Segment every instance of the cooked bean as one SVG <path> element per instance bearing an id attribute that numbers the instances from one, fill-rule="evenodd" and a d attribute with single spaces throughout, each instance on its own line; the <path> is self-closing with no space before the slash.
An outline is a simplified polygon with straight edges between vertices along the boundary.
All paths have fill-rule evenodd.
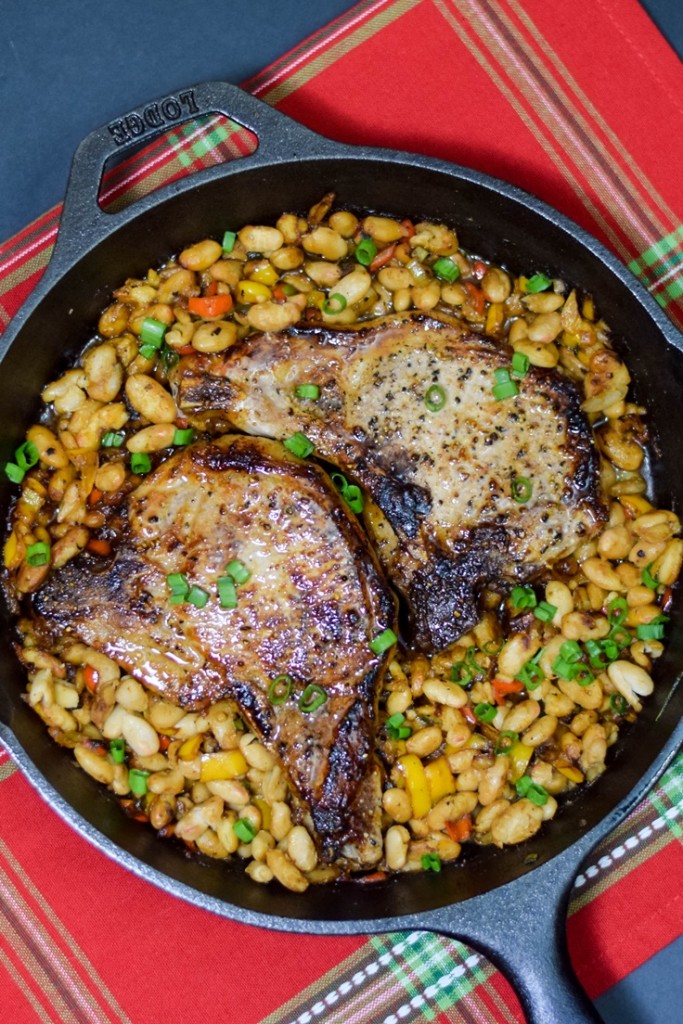
<path id="1" fill-rule="evenodd" d="M 162 424 L 173 423 L 178 414 L 175 402 L 169 392 L 155 378 L 142 374 L 127 377 L 125 388 L 126 397 L 133 409 L 153 424 Z"/>
<path id="2" fill-rule="evenodd" d="M 528 339 L 532 342 L 543 344 L 547 344 L 554 341 L 560 333 L 562 329 L 562 323 L 559 313 L 555 312 L 539 313 L 529 325 L 527 333 Z"/>
<path id="3" fill-rule="evenodd" d="M 526 745 L 535 748 L 549 741 L 554 734 L 558 724 L 558 719 L 552 715 L 548 714 L 540 717 L 528 728 L 524 732 L 521 737 L 521 741 Z"/>
<path id="4" fill-rule="evenodd" d="M 362 224 L 363 231 L 376 241 L 381 246 L 385 246 L 393 242 L 400 240 L 404 235 L 404 228 L 397 220 L 390 218 L 370 215 L 363 219 Z"/>
<path id="5" fill-rule="evenodd" d="M 173 768 L 154 772 L 147 778 L 147 786 L 149 791 L 155 794 L 176 795 L 180 794 L 185 788 L 185 778 L 180 768 Z"/>
<path id="6" fill-rule="evenodd" d="M 604 765 L 607 750 L 606 733 L 604 727 L 600 724 L 592 724 L 584 733 L 582 739 L 582 751 L 579 763 L 584 771 L 588 773 L 589 769 Z"/>
<path id="7" fill-rule="evenodd" d="M 598 679 L 586 686 L 582 686 L 574 680 L 560 679 L 557 682 L 557 686 L 564 694 L 581 707 L 587 709 L 596 709 L 602 704 L 603 696 L 603 689 Z"/>
<path id="8" fill-rule="evenodd" d="M 468 701 L 467 691 L 457 683 L 453 682 L 448 682 L 437 679 L 430 678 L 425 680 L 423 687 L 423 693 L 430 700 L 446 707 L 457 708 L 463 707 Z"/>
<path id="9" fill-rule="evenodd" d="M 466 791 L 447 795 L 437 802 L 427 815 L 427 826 L 433 831 L 440 831 L 444 829 L 449 821 L 456 821 L 465 815 L 473 812 L 478 802 L 476 793 Z"/>
<path id="10" fill-rule="evenodd" d="M 613 662 L 608 666 L 607 674 L 613 686 L 629 703 L 636 711 L 640 711 L 642 707 L 639 696 L 648 696 L 654 691 L 654 684 L 650 675 L 640 666 L 621 659 Z"/>
<path id="11" fill-rule="evenodd" d="M 33 425 L 27 432 L 27 440 L 36 446 L 40 460 L 45 466 L 56 469 L 63 468 L 69 464 L 69 458 L 63 446 L 51 430 L 41 425 Z"/>
<path id="12" fill-rule="evenodd" d="M 150 453 L 164 449 L 172 446 L 176 429 L 174 423 L 154 423 L 149 426 L 143 428 L 129 438 L 126 442 L 127 449 L 131 452 Z"/>
<path id="13" fill-rule="evenodd" d="M 527 699 L 514 706 L 506 716 L 504 720 L 504 729 L 507 731 L 512 731 L 520 733 L 529 727 L 539 716 L 541 712 L 541 705 L 536 699 Z"/>
<path id="14" fill-rule="evenodd" d="M 335 287 L 335 294 L 341 295 L 346 301 L 349 307 L 360 301 L 367 293 L 371 285 L 371 278 L 369 273 L 363 268 L 358 268 L 343 276 Z"/>
<path id="15" fill-rule="evenodd" d="M 665 586 L 671 586 L 677 579 L 683 566 L 683 539 L 673 539 L 667 545 L 664 551 L 654 562 L 652 568 L 652 574 L 659 584 Z"/>
<path id="16" fill-rule="evenodd" d="M 217 241 L 206 239 L 182 251 L 178 258 L 179 263 L 188 270 L 193 271 L 202 271 L 206 270 L 222 256 L 222 247 Z"/>
<path id="17" fill-rule="evenodd" d="M 532 365 L 543 368 L 552 368 L 558 365 L 559 359 L 559 350 L 553 342 L 547 343 L 535 340 L 528 337 L 524 337 L 511 343 L 516 351 L 526 355 Z"/>
<path id="18" fill-rule="evenodd" d="M 110 343 L 104 343 L 88 350 L 83 357 L 83 368 L 85 372 L 87 392 L 92 399 L 104 402 L 112 401 L 117 395 L 123 382 L 123 366 L 119 363 L 116 348 Z"/>
<path id="19" fill-rule="evenodd" d="M 89 533 L 88 529 L 82 526 L 75 526 L 68 530 L 66 534 L 52 546 L 52 564 L 53 568 L 60 568 L 64 565 L 71 559 L 84 550 L 89 538 Z"/>
<path id="20" fill-rule="evenodd" d="M 607 636 L 611 628 L 609 622 L 605 616 L 590 611 L 574 611 L 564 617 L 562 621 L 562 632 L 565 639 L 578 640 L 601 639 Z"/>
<path id="21" fill-rule="evenodd" d="M 416 754 L 419 758 L 424 758 L 435 752 L 441 745 L 443 741 L 443 735 L 440 727 L 435 725 L 425 727 L 413 732 L 411 736 L 406 740 L 406 752 Z"/>
<path id="22" fill-rule="evenodd" d="M 539 829 L 543 820 L 543 809 L 525 798 L 523 798 L 510 805 L 498 815 L 494 819 L 491 825 L 491 834 L 494 844 L 500 847 L 524 841 L 534 835 Z"/>
<path id="23" fill-rule="evenodd" d="M 414 307 L 424 311 L 428 311 L 434 308 L 439 302 L 441 295 L 441 285 L 437 280 L 433 280 L 423 285 L 414 285 L 411 289 L 411 297 Z"/>
<path id="24" fill-rule="evenodd" d="M 525 663 L 531 659 L 541 646 L 540 637 L 526 633 L 515 633 L 503 646 L 498 655 L 498 673 L 505 677 L 514 678 L 522 668 Z"/>
<path id="25" fill-rule="evenodd" d="M 542 292 L 538 293 L 525 295 L 523 299 L 523 304 L 529 311 L 537 313 L 549 313 L 560 309 L 564 303 L 564 296 L 553 292 Z"/>
<path id="26" fill-rule="evenodd" d="M 124 707 L 127 711 L 134 712 L 143 712 L 147 710 L 149 703 L 148 693 L 139 682 L 130 676 L 124 676 L 118 686 L 116 692 L 116 702 Z"/>
<path id="27" fill-rule="evenodd" d="M 401 823 L 406 823 L 412 816 L 412 807 L 410 798 L 407 792 L 403 789 L 397 787 L 393 787 L 385 791 L 383 795 L 382 802 L 385 812 L 395 821 Z"/>
<path id="28" fill-rule="evenodd" d="M 301 242 L 306 252 L 323 257 L 328 260 L 334 261 L 342 259 L 347 255 L 348 245 L 345 239 L 333 228 L 320 226 L 302 237 Z"/>
<path id="29" fill-rule="evenodd" d="M 384 842 L 385 859 L 389 870 L 401 870 L 406 864 L 410 839 L 410 831 L 401 825 L 393 825 L 386 831 Z"/>
<path id="30" fill-rule="evenodd" d="M 101 315 L 98 324 L 98 332 L 102 337 L 109 338 L 113 338 L 122 334 L 125 330 L 128 323 L 129 310 L 125 304 L 117 302 L 106 308 Z"/>
<path id="31" fill-rule="evenodd" d="M 264 830 L 260 830 L 255 836 L 251 843 L 251 854 L 255 861 L 265 863 L 268 851 L 274 848 L 275 844 L 275 840 L 271 834 Z"/>
<path id="32" fill-rule="evenodd" d="M 271 806 L 271 814 L 270 831 L 277 843 L 284 839 L 292 828 L 291 811 L 289 805 L 283 801 L 278 801 Z"/>
<path id="33" fill-rule="evenodd" d="M 175 816 L 176 806 L 176 802 L 172 794 L 157 796 L 153 799 L 149 807 L 149 814 L 150 824 L 157 829 L 163 829 L 172 822 Z"/>
<path id="34" fill-rule="evenodd" d="M 607 591 L 615 590 L 621 592 L 624 588 L 623 584 L 614 569 L 606 559 L 596 557 L 587 559 L 582 563 L 581 567 L 587 578 L 598 586 Z"/>
<path id="35" fill-rule="evenodd" d="M 296 867 L 303 872 L 311 871 L 317 866 L 318 857 L 315 845 L 307 829 L 303 826 L 297 824 L 289 833 L 287 837 L 287 852 Z"/>
<path id="36" fill-rule="evenodd" d="M 262 303 L 250 306 L 246 316 L 251 327 L 264 332 L 276 332 L 284 330 L 288 327 L 292 326 L 300 319 L 301 309 L 298 304 L 292 301 L 282 303 L 267 300 Z"/>
<path id="37" fill-rule="evenodd" d="M 492 303 L 503 303 L 510 295 L 512 288 L 509 276 L 506 272 L 497 267 L 490 267 L 483 276 L 481 283 L 481 287 L 487 300 Z"/>
<path id="38" fill-rule="evenodd" d="M 78 743 L 74 748 L 74 754 L 79 764 L 85 771 L 99 782 L 105 785 L 109 785 L 113 782 L 114 774 L 114 767 L 112 763 L 84 744 Z"/>
<path id="39" fill-rule="evenodd" d="M 175 271 L 160 283 L 157 294 L 158 302 L 163 303 L 174 303 L 181 297 L 197 294 L 196 276 L 194 270 L 184 268 Z"/>
<path id="40" fill-rule="evenodd" d="M 479 803 L 483 806 L 487 806 L 502 796 L 510 771 L 510 758 L 506 755 L 498 755 L 492 766 L 485 770 L 482 776 L 478 791 Z"/>
<path id="41" fill-rule="evenodd" d="M 137 715 L 127 713 L 123 719 L 122 726 L 122 733 L 124 738 L 133 751 L 140 756 L 148 756 L 159 751 L 159 737 L 157 733 L 147 721 Z"/>
<path id="42" fill-rule="evenodd" d="M 296 892 L 303 892 L 309 887 L 309 882 L 299 869 L 282 849 L 275 849 L 267 851 L 266 863 L 280 883 L 290 890 Z"/>

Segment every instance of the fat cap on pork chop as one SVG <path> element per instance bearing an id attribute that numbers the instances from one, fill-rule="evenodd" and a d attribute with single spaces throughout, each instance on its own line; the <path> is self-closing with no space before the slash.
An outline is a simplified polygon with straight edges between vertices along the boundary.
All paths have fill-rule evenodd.
<path id="1" fill-rule="evenodd" d="M 362 485 L 370 499 L 364 518 L 382 565 L 404 601 L 409 615 L 408 641 L 428 652 L 446 648 L 480 619 L 479 594 L 484 587 L 527 581 L 575 550 L 607 517 L 599 483 L 599 459 L 576 386 L 561 372 L 531 366 L 517 383 L 518 395 L 499 400 L 494 396 L 495 372 L 511 368 L 511 348 L 472 331 L 465 323 L 417 314 L 387 318 L 353 329 L 318 327 L 249 335 L 225 352 L 214 355 L 196 353 L 183 358 L 172 373 L 178 406 L 192 423 L 210 429 L 238 428 L 252 434 L 284 439 L 300 430 L 315 444 L 316 454 Z M 316 383 L 320 389 L 319 400 L 297 397 L 297 386 Z M 514 500 L 515 481 L 523 480 L 532 490 L 527 501 Z"/>
<path id="2" fill-rule="evenodd" d="M 172 455 L 140 484 L 112 524 L 117 534 L 112 564 L 100 572 L 85 555 L 54 571 L 32 600 L 40 626 L 55 637 L 74 636 L 107 655 L 151 690 L 188 709 L 200 709 L 221 698 L 230 698 L 282 764 L 319 837 L 324 856 L 367 868 L 381 857 L 379 773 L 374 761 L 377 697 L 386 658 L 371 651 L 371 639 L 396 623 L 394 602 L 362 531 L 321 468 L 296 458 L 275 441 L 227 435 L 214 442 L 199 442 Z M 217 580 L 235 558 L 247 568 L 251 577 L 237 588 L 237 607 L 222 608 L 216 593 Z M 180 573 L 210 596 L 204 607 L 171 603 L 167 576 Z M 284 674 L 292 678 L 292 693 L 281 703 L 273 703 L 268 694 L 273 679 Z M 299 701 L 309 683 L 326 701 L 309 714 L 300 709 Z"/>

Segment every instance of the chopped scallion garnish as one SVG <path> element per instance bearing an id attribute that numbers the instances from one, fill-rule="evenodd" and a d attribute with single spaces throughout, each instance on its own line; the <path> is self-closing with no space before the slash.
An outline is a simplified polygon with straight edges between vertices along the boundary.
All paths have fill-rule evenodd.
<path id="1" fill-rule="evenodd" d="M 145 475 L 151 471 L 151 460 L 148 454 L 140 452 L 131 453 L 130 463 L 131 471 L 137 475 Z"/>
<path id="2" fill-rule="evenodd" d="M 196 585 L 192 585 L 186 596 L 186 602 L 200 609 L 205 607 L 209 600 L 209 593 Z"/>
<path id="3" fill-rule="evenodd" d="M 320 389 L 318 385 L 311 383 L 306 383 L 298 386 L 295 390 L 296 397 L 303 399 L 314 400 L 314 401 L 318 399 L 320 395 Z"/>
<path id="4" fill-rule="evenodd" d="M 628 606 L 625 598 L 621 597 L 616 597 L 607 605 L 607 614 L 608 620 L 611 626 L 620 626 L 626 618 L 628 613 Z"/>
<path id="5" fill-rule="evenodd" d="M 534 782 L 530 776 L 524 775 L 516 782 L 516 791 L 520 797 L 525 797 L 538 806 L 544 806 L 547 802 L 548 798 L 548 794 L 544 787 Z"/>
<path id="6" fill-rule="evenodd" d="M 389 717 L 385 724 L 386 730 L 389 738 L 395 741 L 406 739 L 413 733 L 411 727 L 405 724 L 405 715 L 399 712 Z"/>
<path id="7" fill-rule="evenodd" d="M 125 759 L 125 742 L 123 738 L 115 738 L 110 741 L 110 752 L 112 759 L 115 763 L 123 763 Z"/>
<path id="8" fill-rule="evenodd" d="M 438 873 L 441 871 L 442 865 L 440 856 L 434 852 L 431 852 L 421 855 L 421 865 L 424 871 L 428 871 Z"/>
<path id="9" fill-rule="evenodd" d="M 470 666 L 466 662 L 461 660 L 452 664 L 451 669 L 451 681 L 455 682 L 465 687 L 473 681 L 474 673 Z"/>
<path id="10" fill-rule="evenodd" d="M 156 350 L 160 349 L 167 329 L 167 325 L 160 321 L 152 317 L 148 317 L 143 320 L 140 333 L 140 337 L 142 344 L 152 347 Z"/>
<path id="11" fill-rule="evenodd" d="M 613 693 L 610 697 L 610 707 L 616 714 L 623 715 L 628 711 L 629 705 L 627 700 L 619 693 Z"/>
<path id="12" fill-rule="evenodd" d="M 283 442 L 284 445 L 291 453 L 300 458 L 306 458 L 315 450 L 315 446 L 311 440 L 303 433 L 297 431 Z"/>
<path id="13" fill-rule="evenodd" d="M 334 472 L 331 476 L 332 481 L 340 492 L 344 500 L 354 513 L 359 514 L 363 511 L 364 505 L 364 501 L 362 493 L 360 489 L 357 485 L 349 483 L 343 474 Z"/>
<path id="14" fill-rule="evenodd" d="M 252 574 L 250 572 L 247 568 L 241 561 L 234 559 L 226 565 L 225 572 L 227 575 L 232 577 L 236 584 L 241 585 L 247 582 Z"/>
<path id="15" fill-rule="evenodd" d="M 142 797 L 148 792 L 147 779 L 150 773 L 147 771 L 133 768 L 128 771 L 128 780 L 131 791 L 136 797 Z"/>
<path id="16" fill-rule="evenodd" d="M 636 627 L 636 635 L 639 640 L 660 640 L 664 638 L 665 634 L 665 623 L 669 618 L 665 616 L 659 616 L 648 623 L 640 624 Z"/>
<path id="17" fill-rule="evenodd" d="M 536 618 L 544 622 L 550 622 L 554 617 L 557 612 L 557 607 L 546 601 L 541 601 L 535 609 L 533 613 Z"/>
<path id="18" fill-rule="evenodd" d="M 391 628 L 387 628 L 373 639 L 370 643 L 370 648 L 374 654 L 381 655 L 397 642 L 397 636 Z"/>
<path id="19" fill-rule="evenodd" d="M 522 683 L 528 691 L 536 689 L 545 678 L 544 673 L 538 663 L 534 658 L 524 664 L 520 670 L 514 678 Z"/>
<path id="20" fill-rule="evenodd" d="M 476 718 L 485 723 L 491 723 L 495 719 L 497 712 L 497 708 L 489 702 L 481 702 L 474 707 L 473 711 Z"/>
<path id="21" fill-rule="evenodd" d="M 225 254 L 228 254 L 232 252 L 237 238 L 236 232 L 231 231 L 225 231 L 222 241 L 222 249 Z"/>
<path id="22" fill-rule="evenodd" d="M 355 257 L 358 262 L 367 267 L 371 264 L 377 254 L 378 249 L 373 240 L 369 238 L 363 238 L 358 244 L 355 251 Z"/>
<path id="23" fill-rule="evenodd" d="M 249 818 L 241 818 L 233 823 L 233 830 L 237 838 L 243 843 L 248 844 L 255 838 L 257 830 Z"/>
<path id="24" fill-rule="evenodd" d="M 499 733 L 495 750 L 496 754 L 504 754 L 509 752 L 510 750 L 519 739 L 519 735 L 516 731 L 504 730 Z"/>
<path id="25" fill-rule="evenodd" d="M 22 470 L 26 471 L 36 465 L 39 460 L 39 454 L 37 446 L 33 442 L 27 441 L 16 449 L 15 455 L 16 463 Z"/>
<path id="26" fill-rule="evenodd" d="M 449 257 L 441 257 L 434 262 L 432 269 L 436 277 L 451 283 L 458 279 L 460 275 L 460 269 L 456 263 Z"/>
<path id="27" fill-rule="evenodd" d="M 523 353 L 518 351 L 513 354 L 511 361 L 511 369 L 512 375 L 518 378 L 521 378 L 525 376 L 529 369 L 530 363 L 529 357 Z"/>
<path id="28" fill-rule="evenodd" d="M 552 284 L 552 280 L 542 273 L 534 275 L 526 281 L 526 292 L 532 294 L 547 290 Z"/>
<path id="29" fill-rule="evenodd" d="M 173 573 L 166 576 L 166 581 L 171 593 L 169 600 L 170 604 L 181 604 L 186 600 L 191 588 L 186 576 L 181 573 Z"/>
<path id="30" fill-rule="evenodd" d="M 284 703 L 290 695 L 293 684 L 293 678 L 288 674 L 281 674 L 276 677 L 270 682 L 268 690 L 268 698 L 273 705 L 278 705 Z"/>
<path id="31" fill-rule="evenodd" d="M 442 410 L 446 403 L 446 393 L 442 387 L 437 384 L 432 384 L 425 393 L 424 402 L 427 408 L 431 412 L 436 412 Z"/>
<path id="32" fill-rule="evenodd" d="M 306 714 L 311 713 L 323 705 L 327 699 L 327 692 L 320 686 L 316 684 L 308 684 L 305 688 L 299 700 L 298 705 L 301 711 Z"/>
<path id="33" fill-rule="evenodd" d="M 237 607 L 238 601 L 234 578 L 230 576 L 223 576 L 218 578 L 217 583 L 217 588 L 220 606 L 226 609 L 231 609 Z"/>
<path id="34" fill-rule="evenodd" d="M 193 441 L 195 434 L 194 429 L 190 427 L 188 428 L 177 428 L 174 433 L 172 442 L 173 446 L 185 446 Z"/>
<path id="35" fill-rule="evenodd" d="M 101 447 L 108 448 L 120 448 L 123 444 L 125 436 L 123 432 L 119 431 L 108 431 L 101 437 Z"/>
<path id="36" fill-rule="evenodd" d="M 513 608 L 521 610 L 536 607 L 537 603 L 537 597 L 532 587 L 528 586 L 516 586 L 511 589 L 510 600 Z"/>
<path id="37" fill-rule="evenodd" d="M 519 504 L 526 504 L 530 499 L 533 492 L 533 487 L 532 482 L 526 477 L 518 476 L 512 479 L 511 488 L 511 495 L 514 501 Z"/>
<path id="38" fill-rule="evenodd" d="M 18 484 L 22 482 L 26 472 L 13 462 L 7 462 L 4 467 L 4 470 L 7 477 L 12 483 Z"/>
<path id="39" fill-rule="evenodd" d="M 48 564 L 50 560 L 50 544 L 41 541 L 28 546 L 26 553 L 26 559 L 28 564 L 35 567 Z"/>
<path id="40" fill-rule="evenodd" d="M 495 400 L 500 401 L 518 395 L 519 391 L 518 385 L 510 378 L 510 372 L 508 368 L 500 367 L 494 371 L 495 384 L 492 388 L 492 393 Z"/>
<path id="41" fill-rule="evenodd" d="M 656 578 L 652 575 L 651 570 L 653 563 L 651 563 L 643 569 L 641 575 L 641 580 L 642 584 L 652 590 L 656 590 L 659 584 Z"/>
<path id="42" fill-rule="evenodd" d="M 347 306 L 347 299 L 340 293 L 333 293 L 326 298 L 322 304 L 322 311 L 329 315 L 335 315 L 344 311 Z"/>

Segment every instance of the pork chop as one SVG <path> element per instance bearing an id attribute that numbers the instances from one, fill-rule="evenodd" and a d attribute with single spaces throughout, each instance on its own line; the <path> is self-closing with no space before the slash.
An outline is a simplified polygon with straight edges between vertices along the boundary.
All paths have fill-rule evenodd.
<path id="1" fill-rule="evenodd" d="M 459 320 L 445 322 L 423 315 L 387 318 L 357 329 L 314 328 L 250 335 L 221 355 L 192 354 L 181 360 L 174 372 L 174 387 L 181 412 L 194 423 L 221 431 L 229 427 L 281 439 L 302 431 L 314 444 L 316 455 L 334 464 L 370 496 L 365 521 L 383 566 L 405 602 L 409 614 L 408 639 L 427 653 L 444 648 L 473 626 L 480 616 L 479 599 L 482 588 L 526 581 L 570 553 L 605 520 L 606 511 L 600 490 L 598 457 L 576 386 L 561 372 L 532 366 L 517 382 L 518 394 L 500 399 L 493 390 L 499 376 L 510 371 L 512 352 L 507 346 L 473 332 Z M 318 385 L 319 398 L 299 397 L 302 384 Z"/>
<path id="2" fill-rule="evenodd" d="M 232 698 L 267 747 L 277 754 L 317 833 L 325 856 L 367 868 L 381 857 L 380 782 L 373 757 L 377 698 L 386 656 L 372 653 L 370 641 L 394 623 L 395 606 L 365 537 L 321 468 L 292 456 L 278 442 L 228 435 L 214 442 L 199 442 L 170 457 L 130 495 L 126 507 L 112 524 L 118 535 L 112 562 L 106 571 L 95 571 L 85 555 L 54 572 L 32 599 L 35 613 L 53 636 L 72 635 L 110 656 L 145 686 L 186 709 L 200 709 L 220 698 Z M 244 566 L 250 578 L 235 585 L 236 607 L 222 607 L 216 584 L 234 560 Z M 209 597 L 205 603 L 172 603 L 168 577 L 178 585 L 176 573 Z"/>

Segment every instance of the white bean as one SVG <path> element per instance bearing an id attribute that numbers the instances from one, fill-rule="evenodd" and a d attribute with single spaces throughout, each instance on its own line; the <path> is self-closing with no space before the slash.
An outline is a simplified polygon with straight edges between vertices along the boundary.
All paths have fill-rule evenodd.
<path id="1" fill-rule="evenodd" d="M 127 743 L 136 754 L 143 757 L 152 755 L 159 751 L 159 737 L 155 729 L 144 719 L 136 715 L 127 712 L 122 722 L 122 734 Z"/>

